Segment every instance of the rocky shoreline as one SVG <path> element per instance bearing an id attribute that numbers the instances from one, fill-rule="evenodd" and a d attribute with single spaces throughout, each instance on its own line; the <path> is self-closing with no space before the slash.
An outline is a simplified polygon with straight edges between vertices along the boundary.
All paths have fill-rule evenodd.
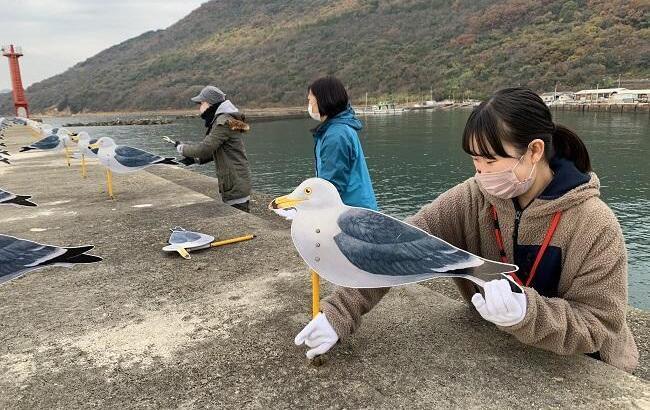
<path id="1" fill-rule="evenodd" d="M 102 121 L 83 123 L 67 123 L 62 126 L 67 127 L 79 127 L 102 126 L 120 126 L 143 125 L 153 125 L 170 124 L 174 122 L 174 121 L 170 119 L 158 118 L 149 118 L 127 119 L 121 119 L 117 119 L 108 121 Z"/>

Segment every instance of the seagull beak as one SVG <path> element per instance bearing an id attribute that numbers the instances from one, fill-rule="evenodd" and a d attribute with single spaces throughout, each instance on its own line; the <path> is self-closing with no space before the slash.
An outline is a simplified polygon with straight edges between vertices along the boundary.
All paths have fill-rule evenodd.
<path id="1" fill-rule="evenodd" d="M 93 143 L 95 144 L 90 144 L 89 143 L 88 148 L 92 150 L 93 149 L 97 149 L 99 148 L 99 144 L 97 143 Z"/>
<path id="2" fill-rule="evenodd" d="M 289 195 L 285 196 L 279 197 L 272 201 L 269 205 L 269 209 L 273 210 L 274 209 L 281 209 L 294 208 L 299 203 L 304 201 L 302 200 L 293 198 Z"/>
<path id="3" fill-rule="evenodd" d="M 77 134 L 72 134 L 70 137 L 71 140 L 76 143 L 79 141 L 79 136 L 78 138 Z"/>

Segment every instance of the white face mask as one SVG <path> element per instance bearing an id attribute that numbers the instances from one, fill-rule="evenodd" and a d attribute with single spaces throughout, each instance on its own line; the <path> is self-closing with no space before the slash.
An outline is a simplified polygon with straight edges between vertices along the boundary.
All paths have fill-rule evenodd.
<path id="1" fill-rule="evenodd" d="M 320 114 L 319 113 L 315 113 L 312 111 L 312 107 L 311 104 L 308 104 L 308 106 L 307 110 L 311 118 L 315 120 L 320 122 L 321 120 Z"/>

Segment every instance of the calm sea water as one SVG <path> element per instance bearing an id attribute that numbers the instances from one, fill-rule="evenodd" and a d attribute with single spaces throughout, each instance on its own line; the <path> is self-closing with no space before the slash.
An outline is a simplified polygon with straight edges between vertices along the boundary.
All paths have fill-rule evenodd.
<path id="1" fill-rule="evenodd" d="M 465 111 L 411 112 L 403 115 L 365 118 L 365 128 L 361 134 L 362 141 L 379 203 L 383 211 L 398 217 L 410 215 L 445 191 L 473 174 L 472 162 L 460 147 L 460 136 L 469 112 Z M 557 112 L 554 121 L 570 126 L 583 137 L 591 154 L 594 167 L 602 183 L 602 197 L 617 215 L 624 231 L 629 255 L 629 274 L 630 304 L 650 310 L 650 163 L 647 156 L 650 151 L 650 115 L 646 113 L 628 113 L 622 114 L 600 113 Z M 254 189 L 276 195 L 288 193 L 304 179 L 313 175 L 313 141 L 309 130 L 317 124 L 308 118 L 254 123 L 245 141 L 252 168 Z M 110 136 L 120 143 L 136 146 L 161 154 L 174 155 L 173 147 L 162 142 L 160 137 L 164 135 L 185 141 L 199 141 L 203 135 L 202 120 L 183 119 L 166 125 L 74 128 L 87 131 L 93 136 Z M 47 118 L 47 122 L 56 125 L 74 121 L 97 120 L 99 117 Z M 214 175 L 213 164 L 195 167 L 197 172 Z"/>

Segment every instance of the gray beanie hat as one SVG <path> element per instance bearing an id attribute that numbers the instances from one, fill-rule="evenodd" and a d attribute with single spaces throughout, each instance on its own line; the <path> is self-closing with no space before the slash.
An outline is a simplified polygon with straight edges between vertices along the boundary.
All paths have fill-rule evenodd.
<path id="1" fill-rule="evenodd" d="M 218 88 L 214 86 L 205 86 L 197 96 L 191 98 L 191 101 L 198 103 L 206 102 L 212 105 L 225 101 L 226 94 Z"/>

